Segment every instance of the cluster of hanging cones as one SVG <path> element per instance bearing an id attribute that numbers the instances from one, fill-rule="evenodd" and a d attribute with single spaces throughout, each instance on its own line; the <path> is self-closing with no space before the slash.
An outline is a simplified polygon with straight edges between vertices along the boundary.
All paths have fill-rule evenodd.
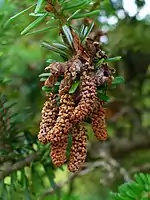
<path id="1" fill-rule="evenodd" d="M 50 75 L 45 82 L 45 86 L 53 88 L 61 76 L 61 81 L 59 87 L 59 89 L 57 93 L 53 91 L 47 94 L 47 99 L 43 107 L 40 126 L 40 130 L 38 136 L 39 141 L 44 144 L 50 143 L 50 156 L 53 163 L 57 168 L 67 162 L 68 170 L 72 172 L 75 172 L 81 169 L 85 161 L 87 153 L 87 137 L 86 130 L 83 123 L 87 120 L 91 123 L 95 137 L 99 140 L 107 140 L 107 133 L 105 120 L 106 116 L 105 110 L 103 106 L 105 102 L 101 99 L 99 99 L 97 93 L 98 87 L 108 84 L 110 84 L 113 79 L 113 71 L 105 62 L 98 65 L 94 63 L 97 59 L 101 60 L 107 58 L 106 54 L 101 49 L 99 43 L 95 42 L 91 39 L 87 37 L 85 44 L 83 45 L 76 34 L 72 30 L 74 50 L 72 58 L 65 62 L 55 62 L 49 65 L 45 70 L 50 70 Z M 71 135 L 72 141 L 69 158 L 66 155 L 66 151 L 68 144 L 68 139 Z M 79 83 L 77 88 L 73 93 L 69 92 L 73 84 L 78 81 Z"/>

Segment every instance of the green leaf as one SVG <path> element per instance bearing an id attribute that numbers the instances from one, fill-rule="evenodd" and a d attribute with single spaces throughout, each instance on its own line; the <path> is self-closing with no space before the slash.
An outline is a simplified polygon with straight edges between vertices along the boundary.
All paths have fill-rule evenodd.
<path id="1" fill-rule="evenodd" d="M 72 18 L 73 17 L 78 14 L 81 10 L 82 9 L 79 9 L 73 13 L 67 20 L 68 21 L 70 21 Z"/>
<path id="2" fill-rule="evenodd" d="M 46 86 L 43 86 L 42 89 L 44 92 L 51 92 L 52 90 L 53 89 Z"/>
<path id="3" fill-rule="evenodd" d="M 35 27 L 45 19 L 45 17 L 49 14 L 45 13 L 44 15 L 38 18 L 26 27 L 21 33 L 21 35 L 23 35 L 27 33 L 29 31 Z"/>
<path id="4" fill-rule="evenodd" d="M 105 59 L 103 58 L 99 60 L 96 64 L 96 66 L 98 66 L 103 63 L 104 63 Z"/>
<path id="5" fill-rule="evenodd" d="M 83 42 L 84 40 L 89 34 L 92 30 L 94 26 L 94 21 L 93 24 L 92 22 L 88 28 L 84 30 L 84 34 L 81 41 Z"/>
<path id="6" fill-rule="evenodd" d="M 58 54 L 67 59 L 70 58 L 70 54 L 69 53 L 64 51 L 59 48 L 55 47 L 55 46 L 50 44 L 46 42 L 42 42 L 41 46 L 46 48 Z"/>
<path id="7" fill-rule="evenodd" d="M 116 56 L 118 57 L 108 58 L 103 61 L 105 62 L 115 62 L 121 60 L 123 58 L 120 56 Z"/>
<path id="8" fill-rule="evenodd" d="M 57 168 L 64 172 L 65 171 L 63 167 L 64 166 L 59 166 L 61 167 Z M 67 151 L 67 150 L 66 149 L 66 151 Z"/>
<path id="9" fill-rule="evenodd" d="M 43 73 L 38 76 L 40 77 L 48 77 L 52 74 L 50 73 Z"/>
<path id="10" fill-rule="evenodd" d="M 146 174 L 140 173 L 137 175 L 140 177 L 144 184 L 147 184 L 148 181 L 147 176 L 144 175 Z"/>
<path id="11" fill-rule="evenodd" d="M 54 62 L 56 62 L 56 60 L 48 59 L 46 62 L 50 64 Z"/>
<path id="12" fill-rule="evenodd" d="M 138 196 L 138 194 L 133 192 L 131 189 L 129 191 L 128 187 L 126 193 L 127 197 L 131 198 L 133 200 L 137 198 Z"/>
<path id="13" fill-rule="evenodd" d="M 56 82 L 55 86 L 56 84 L 56 86 L 60 86 L 60 82 Z"/>
<path id="14" fill-rule="evenodd" d="M 8 24 L 10 22 L 14 19 L 22 15 L 36 5 L 37 4 L 33 4 L 33 5 L 29 7 L 24 10 L 23 10 L 10 18 L 4 25 L 5 28 Z"/>
<path id="15" fill-rule="evenodd" d="M 130 181 L 130 184 L 128 186 L 133 192 L 139 195 L 140 195 L 144 188 L 142 185 L 140 185 L 133 181 Z"/>
<path id="16" fill-rule="evenodd" d="M 60 199 L 60 191 L 58 187 L 57 186 L 57 185 L 54 180 L 55 176 L 54 171 L 50 166 L 43 165 L 45 172 L 47 176 L 52 187 L 55 192 L 56 196 L 57 194 L 58 199 Z"/>
<path id="17" fill-rule="evenodd" d="M 83 31 L 83 35 L 81 39 L 82 42 L 85 38 L 85 36 L 88 30 L 88 28 L 89 27 L 85 26 Z"/>
<path id="18" fill-rule="evenodd" d="M 66 155 L 68 159 L 69 159 L 71 147 L 72 145 L 72 134 L 69 134 L 68 140 L 68 144 L 66 150 Z"/>
<path id="19" fill-rule="evenodd" d="M 55 47 L 67 52 L 70 53 L 70 51 L 68 47 L 60 43 L 53 43 L 53 47 L 54 45 Z"/>
<path id="20" fill-rule="evenodd" d="M 24 35 L 31 35 L 36 34 L 47 31 L 48 30 L 53 28 L 55 27 L 48 27 L 35 31 L 30 32 Z"/>
<path id="21" fill-rule="evenodd" d="M 70 45 L 72 49 L 73 47 L 73 38 L 70 30 L 68 26 L 64 25 L 62 28 L 63 31 L 65 35 L 69 45 Z"/>
<path id="22" fill-rule="evenodd" d="M 31 176 L 32 180 L 31 178 L 33 184 L 33 186 L 32 184 L 33 190 L 32 191 L 36 192 L 36 193 L 41 191 L 41 188 L 44 188 L 44 184 L 42 179 L 44 178 L 40 175 L 39 168 L 36 167 L 37 165 L 32 164 L 30 170 L 31 168 Z M 41 168 L 42 163 L 40 166 L 37 167 L 40 167 Z M 43 154 L 42 157 L 43 159 Z"/>
<path id="23" fill-rule="evenodd" d="M 48 79 L 46 78 L 40 78 L 41 83 L 42 82 L 44 82 Z"/>
<path id="24" fill-rule="evenodd" d="M 34 12 L 37 13 L 40 11 L 42 4 L 44 1 L 45 0 L 38 0 L 37 3 L 36 7 Z"/>
<path id="25" fill-rule="evenodd" d="M 109 96 L 103 94 L 99 92 L 97 92 L 97 94 L 98 98 L 102 100 L 107 102 L 111 100 L 110 99 Z"/>
<path id="26" fill-rule="evenodd" d="M 80 81 L 74 81 L 74 82 L 71 87 L 69 91 L 69 94 L 73 94 L 75 92 L 79 85 Z"/>
<path id="27" fill-rule="evenodd" d="M 135 181 L 131 181 L 127 183 L 126 183 L 119 187 L 119 193 L 110 193 L 111 197 L 112 200 L 133 200 L 137 199 L 142 200 L 149 199 L 147 191 L 148 193 L 150 190 L 148 182 L 148 178 L 149 179 L 147 175 L 142 173 L 140 173 L 133 176 L 135 177 Z"/>
<path id="28" fill-rule="evenodd" d="M 79 32 L 81 33 L 79 33 L 80 39 L 84 34 L 85 25 L 82 25 Z"/>
<path id="29" fill-rule="evenodd" d="M 118 195 L 112 192 L 110 192 L 110 194 L 111 200 L 120 200 L 118 196 L 116 196 Z"/>
<path id="30" fill-rule="evenodd" d="M 5 186 L 4 181 L 5 180 L 0 180 L 0 193 L 1 195 L 3 191 Z"/>
<path id="31" fill-rule="evenodd" d="M 25 172 L 23 167 L 21 170 L 21 176 L 20 183 L 24 188 L 25 182 Z"/>
<path id="32" fill-rule="evenodd" d="M 63 4 L 62 7 L 63 5 L 63 10 L 69 10 L 74 9 L 75 10 L 79 8 L 79 9 L 84 6 L 88 5 L 91 1 L 92 0 L 81 0 L 83 1 L 79 0 L 80 1 L 76 1 L 76 3 L 72 3 L 70 0 L 68 4 L 68 2 Z"/>
<path id="33" fill-rule="evenodd" d="M 144 183 L 140 176 L 138 175 L 140 174 L 135 174 L 134 176 L 135 180 L 138 184 L 143 185 Z"/>
<path id="34" fill-rule="evenodd" d="M 3 200 L 8 199 L 8 193 L 7 188 L 5 183 L 4 186 L 1 196 L 2 200 L 5 199 Z"/>
<path id="35" fill-rule="evenodd" d="M 45 15 L 45 11 L 44 13 L 33 13 L 33 12 L 29 14 L 29 16 L 40 17 L 40 16 L 44 16 Z"/>
<path id="36" fill-rule="evenodd" d="M 90 12 L 77 15 L 76 14 L 73 18 L 72 16 L 72 19 L 76 19 L 88 17 L 90 16 L 99 14 L 101 12 L 99 10 L 95 10 Z"/>
<path id="37" fill-rule="evenodd" d="M 137 192 L 134 191 L 130 188 L 129 187 L 130 182 L 128 183 L 126 183 L 122 185 L 119 187 L 119 191 L 120 193 L 130 197 L 137 198 L 137 194 L 138 196 Z"/>
<path id="38" fill-rule="evenodd" d="M 119 198 L 119 200 L 135 200 L 132 198 L 128 197 L 121 194 L 117 194 L 117 195 Z"/>
<path id="39" fill-rule="evenodd" d="M 20 113 L 16 112 L 18 113 L 14 113 L 8 116 L 10 117 L 7 117 L 7 121 L 9 118 L 10 122 L 11 123 L 15 122 L 13 123 L 17 122 L 18 118 L 20 117 Z"/>
<path id="40" fill-rule="evenodd" d="M 56 82 L 54 88 L 53 87 L 54 91 L 53 89 L 54 93 L 58 93 L 60 84 L 60 82 Z"/>
<path id="41" fill-rule="evenodd" d="M 127 188 L 127 183 L 124 183 L 126 184 L 121 184 L 123 185 L 119 186 L 118 191 L 121 193 L 126 195 L 127 190 L 128 186 Z"/>
<path id="42" fill-rule="evenodd" d="M 122 76 L 118 76 L 117 78 L 116 76 L 112 82 L 113 85 L 118 84 L 120 84 L 124 82 L 124 78 Z"/>
<path id="43" fill-rule="evenodd" d="M 15 102 L 8 102 L 10 101 L 6 102 L 4 105 L 5 110 L 6 108 L 5 112 L 7 112 L 9 109 L 14 107 L 17 103 Z"/>
<path id="44" fill-rule="evenodd" d="M 30 195 L 29 188 L 28 190 L 29 182 L 25 174 L 24 175 L 24 188 L 25 186 L 24 195 L 24 199 L 27 200 L 31 200 Z"/>
<path id="45" fill-rule="evenodd" d="M 148 181 L 149 186 L 150 184 L 150 174 L 146 174 L 147 179 Z"/>
<path id="46" fill-rule="evenodd" d="M 84 25 L 81 27 L 79 36 L 82 43 L 84 40 L 89 34 L 93 28 L 94 24 L 94 23 L 95 22 L 91 23 L 89 27 L 88 26 L 84 26 Z"/>

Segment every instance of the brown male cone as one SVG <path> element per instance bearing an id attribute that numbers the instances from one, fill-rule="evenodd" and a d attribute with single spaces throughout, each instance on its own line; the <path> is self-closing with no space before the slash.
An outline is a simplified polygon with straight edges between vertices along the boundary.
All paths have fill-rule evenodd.
<path id="1" fill-rule="evenodd" d="M 79 170 L 81 168 L 85 161 L 87 153 L 87 137 L 85 128 L 80 125 L 77 125 L 77 126 L 73 128 L 72 133 L 72 144 L 70 154 L 70 158 L 67 166 L 70 172 L 75 172 Z"/>
<path id="2" fill-rule="evenodd" d="M 92 114 L 91 120 L 92 118 L 92 124 L 93 130 L 95 135 L 98 140 L 106 140 L 108 136 L 107 137 L 106 121 L 105 122 L 106 116 L 105 110 L 102 106 L 102 103 L 98 100 L 97 100 L 95 109 L 94 110 Z"/>
<path id="3" fill-rule="evenodd" d="M 57 143 L 51 144 L 51 148 L 50 155 L 52 162 L 56 167 L 59 167 L 65 163 L 67 159 L 66 156 L 67 140 L 66 138 L 66 141 L 61 142 Z"/>
<path id="4" fill-rule="evenodd" d="M 71 116 L 71 119 L 73 123 L 78 123 L 84 120 L 93 110 L 95 105 L 96 97 L 96 83 L 94 77 L 89 73 L 85 71 L 84 71 L 81 78 L 81 97 L 80 101 L 77 106 L 73 112 Z"/>
<path id="5" fill-rule="evenodd" d="M 59 110 L 58 117 L 56 121 L 55 126 L 51 129 L 47 135 L 47 139 L 50 143 L 54 144 L 62 142 L 66 142 L 66 141 L 68 137 L 68 133 L 72 127 L 72 123 L 70 122 L 70 118 L 72 111 L 73 113 L 74 107 L 74 101 L 72 96 L 68 94 L 65 94 L 61 96 L 60 101 L 60 105 Z"/>
<path id="6" fill-rule="evenodd" d="M 48 96 L 48 100 L 45 102 L 41 113 L 42 113 L 42 117 L 41 117 L 42 119 L 40 125 L 40 130 L 38 135 L 38 139 L 41 143 L 46 144 L 48 142 L 47 139 L 47 134 L 54 125 L 56 121 L 58 113 L 58 108 L 56 104 L 56 95 L 52 93 L 51 92 Z"/>
<path id="7" fill-rule="evenodd" d="M 54 165 L 57 167 L 61 167 L 60 166 L 65 163 L 66 159 L 66 150 L 68 142 L 68 134 L 71 128 L 72 128 L 72 124 L 70 122 L 70 116 L 74 108 L 74 102 L 72 96 L 68 94 L 64 94 L 66 95 L 62 95 L 60 99 L 60 104 L 58 117 L 56 121 L 55 125 L 49 132 L 47 136 L 47 140 L 51 143 L 51 151 L 50 156 Z"/>

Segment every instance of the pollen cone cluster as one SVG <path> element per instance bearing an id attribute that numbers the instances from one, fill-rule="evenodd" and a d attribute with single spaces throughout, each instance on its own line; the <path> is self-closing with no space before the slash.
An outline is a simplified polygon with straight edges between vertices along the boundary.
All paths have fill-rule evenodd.
<path id="1" fill-rule="evenodd" d="M 39 141 L 44 144 L 46 143 L 50 143 L 50 156 L 53 163 L 57 168 L 67 162 L 68 170 L 72 172 L 75 172 L 81 169 L 85 161 L 87 153 L 87 138 L 86 131 L 83 125 L 83 122 L 90 119 L 92 127 L 95 135 L 98 140 L 104 140 L 107 138 L 107 134 L 105 120 L 105 111 L 103 107 L 103 102 L 98 97 L 97 91 L 99 86 L 110 83 L 112 79 L 112 72 L 107 64 L 97 65 L 95 60 L 107 58 L 104 52 L 100 48 L 98 44 L 91 39 L 87 39 L 84 46 L 81 44 L 77 35 L 73 32 L 74 46 L 74 53 L 71 59 L 63 63 L 55 62 L 49 65 L 45 70 L 50 70 L 50 74 L 44 85 L 47 87 L 51 87 L 53 92 L 49 94 L 48 98 L 43 107 L 40 126 L 40 130 L 38 136 Z M 66 156 L 66 149 L 68 149 L 68 138 L 72 137 L 72 145 L 70 148 L 70 157 Z M 58 82 L 59 88 L 56 92 L 55 88 L 55 82 Z M 77 82 L 79 83 L 75 89 L 72 89 Z"/>

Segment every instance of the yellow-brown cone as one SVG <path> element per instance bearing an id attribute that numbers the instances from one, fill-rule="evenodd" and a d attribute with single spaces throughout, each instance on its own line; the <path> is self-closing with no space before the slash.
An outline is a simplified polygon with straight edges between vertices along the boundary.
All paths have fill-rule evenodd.
<path id="1" fill-rule="evenodd" d="M 47 134 L 54 125 L 56 121 L 58 113 L 58 108 L 56 104 L 56 98 L 55 100 L 56 96 L 52 93 L 50 93 L 50 94 L 47 101 L 44 104 L 42 111 L 42 117 L 41 117 L 42 119 L 40 125 L 40 130 L 38 135 L 38 139 L 41 143 L 46 144 L 47 142 Z"/>
<path id="2" fill-rule="evenodd" d="M 71 116 L 71 119 L 73 123 L 78 123 L 84 120 L 93 110 L 95 106 L 96 96 L 96 85 L 95 80 L 91 74 L 86 74 L 88 73 L 84 72 L 82 77 L 81 78 L 81 99 L 77 106 L 73 112 Z"/>
<path id="3" fill-rule="evenodd" d="M 95 135 L 98 140 L 106 140 L 108 136 L 107 134 L 106 123 L 105 119 L 106 119 L 105 109 L 102 107 L 101 103 L 97 101 L 97 105 L 94 110 L 92 114 L 92 124 L 93 130 Z"/>
<path id="4" fill-rule="evenodd" d="M 54 144 L 51 144 L 51 149 L 50 156 L 53 164 L 57 167 L 59 167 L 64 164 L 67 159 L 66 158 L 66 152 L 67 144 L 67 140 L 66 138 L 66 142 L 62 142 Z"/>
<path id="5" fill-rule="evenodd" d="M 73 112 L 74 108 L 74 101 L 72 96 L 68 94 L 64 94 L 66 95 L 62 95 L 60 100 L 60 104 L 58 117 L 56 121 L 55 125 L 49 132 L 47 136 L 47 140 L 51 143 L 53 143 L 66 142 L 66 136 L 68 136 L 68 134 L 71 128 L 72 128 L 72 124 L 70 120 L 71 113 Z"/>
<path id="6" fill-rule="evenodd" d="M 70 153 L 70 157 L 68 165 L 68 168 L 70 172 L 75 172 L 82 168 L 82 166 L 84 163 L 86 158 L 87 152 L 87 137 L 85 128 L 80 125 L 77 126 L 79 127 L 74 127 L 72 133 L 72 145 Z"/>

